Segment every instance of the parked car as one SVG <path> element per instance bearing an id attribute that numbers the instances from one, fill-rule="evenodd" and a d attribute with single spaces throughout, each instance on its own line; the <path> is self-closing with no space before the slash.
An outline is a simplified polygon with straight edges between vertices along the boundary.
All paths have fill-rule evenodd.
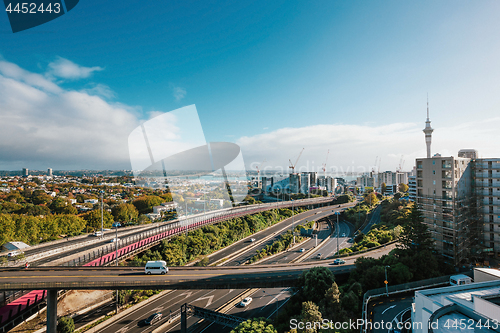
<path id="1" fill-rule="evenodd" d="M 316 256 L 317 259 L 321 259 L 322 258 L 322 254 L 320 253 L 319 252 Z"/>
<path id="2" fill-rule="evenodd" d="M 335 259 L 333 263 L 335 265 L 340 265 L 345 263 L 345 260 L 341 259 Z"/>
<path id="3" fill-rule="evenodd" d="M 305 252 L 305 250 L 306 249 L 302 248 L 298 251 L 301 252 Z"/>
<path id="4" fill-rule="evenodd" d="M 114 238 L 110 240 L 110 243 L 112 243 L 120 241 L 120 238 Z"/>
<path id="5" fill-rule="evenodd" d="M 346 237 L 346 234 L 344 233 L 343 232 L 342 237 Z"/>
<path id="6" fill-rule="evenodd" d="M 121 223 L 119 222 L 114 222 L 112 225 L 113 228 L 117 227 L 121 227 Z"/>
<path id="7" fill-rule="evenodd" d="M 249 305 L 252 301 L 252 298 L 250 297 L 246 297 L 246 298 L 242 300 L 239 304 L 240 307 L 245 307 Z"/>
<path id="8" fill-rule="evenodd" d="M 153 314 L 146 319 L 144 323 L 147 325 L 153 325 L 159 322 L 162 318 L 162 313 L 158 313 L 160 312 Z"/>
<path id="9" fill-rule="evenodd" d="M 250 242 L 254 242 L 257 240 L 254 238 L 252 238 L 251 237 Z"/>
<path id="10" fill-rule="evenodd" d="M 97 231 L 93 233 L 93 236 L 98 237 L 99 237 L 103 236 L 103 232 L 101 231 Z"/>

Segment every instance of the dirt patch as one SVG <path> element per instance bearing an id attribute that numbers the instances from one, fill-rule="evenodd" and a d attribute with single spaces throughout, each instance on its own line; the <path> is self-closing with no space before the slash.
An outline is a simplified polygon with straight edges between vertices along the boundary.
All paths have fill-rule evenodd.
<path id="1" fill-rule="evenodd" d="M 57 308 L 58 316 L 62 316 L 73 313 L 87 307 L 102 301 L 110 297 L 112 292 L 108 290 L 71 290 L 64 295 L 62 299 L 59 299 Z"/>

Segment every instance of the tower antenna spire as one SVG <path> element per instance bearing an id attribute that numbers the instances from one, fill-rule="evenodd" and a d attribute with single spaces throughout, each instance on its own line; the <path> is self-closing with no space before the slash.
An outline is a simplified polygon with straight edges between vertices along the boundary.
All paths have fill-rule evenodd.
<path id="1" fill-rule="evenodd" d="M 431 126 L 431 123 L 429 117 L 429 109 L 428 96 L 428 92 L 427 95 L 427 118 L 425 123 L 426 125 L 423 131 L 425 134 L 425 138 L 427 149 L 427 158 L 431 158 L 431 146 L 432 134 L 433 130 Z"/>
<path id="2" fill-rule="evenodd" d="M 429 107 L 428 96 L 428 92 L 427 94 L 427 120 L 429 120 Z"/>

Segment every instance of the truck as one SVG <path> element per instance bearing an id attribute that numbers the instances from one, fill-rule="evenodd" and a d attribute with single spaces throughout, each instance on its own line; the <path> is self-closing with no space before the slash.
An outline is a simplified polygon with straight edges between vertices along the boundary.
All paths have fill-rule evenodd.
<path id="1" fill-rule="evenodd" d="M 463 274 L 460 274 L 456 275 L 450 276 L 450 285 L 454 286 L 459 285 L 471 284 L 472 282 L 472 281 L 471 277 L 468 276 Z"/>

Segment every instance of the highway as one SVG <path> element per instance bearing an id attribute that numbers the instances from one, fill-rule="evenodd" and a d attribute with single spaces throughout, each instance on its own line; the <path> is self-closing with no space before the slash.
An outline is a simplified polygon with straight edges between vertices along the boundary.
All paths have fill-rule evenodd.
<path id="1" fill-rule="evenodd" d="M 144 328 L 138 327 L 137 322 L 141 319 L 145 318 L 155 311 L 161 311 L 165 317 L 161 322 L 156 325 L 157 327 L 166 322 L 171 310 L 174 315 L 178 313 L 181 305 L 186 302 L 194 305 L 201 306 L 214 310 L 222 306 L 242 293 L 244 289 L 217 290 L 213 289 L 211 290 L 176 290 L 165 295 L 159 300 L 146 304 L 132 314 L 126 316 L 99 331 L 101 333 L 111 333 L 115 332 L 126 333 L 140 333 Z M 214 256 L 210 257 L 210 262 L 214 262 L 240 250 L 244 249 L 241 255 L 229 261 L 230 262 L 237 265 L 254 255 L 256 250 L 264 247 L 291 227 L 291 219 L 287 222 L 279 223 L 267 229 L 253 235 L 247 239 L 226 248 L 218 252 Z M 305 222 L 305 220 L 315 220 L 323 218 L 327 213 L 322 213 L 321 209 L 315 209 L 294 216 L 294 226 Z M 282 304 L 289 297 L 288 293 L 282 293 L 279 298 Z M 200 319 L 190 317 L 188 320 L 188 326 L 195 324 Z M 273 236 L 267 241 L 263 242 L 255 247 L 252 245 L 269 236 Z M 180 329 L 179 325 L 169 327 L 172 332 Z M 272 295 L 275 289 L 267 288 L 267 295 Z M 238 299 L 229 306 L 233 306 L 241 300 Z M 250 242 L 249 238 L 255 238 L 256 242 Z M 260 303 L 257 301 L 250 306 Z M 330 209 L 327 214 L 332 214 Z M 265 292 L 262 289 L 260 293 Z M 263 298 L 264 300 L 271 297 Z"/>
<path id="2" fill-rule="evenodd" d="M 329 236 L 329 240 L 320 248 L 312 253 L 312 255 L 305 261 L 316 261 L 325 259 L 332 258 L 337 251 L 337 234 L 339 234 L 338 243 L 338 248 L 341 249 L 351 246 L 353 244 L 348 242 L 354 231 L 354 227 L 351 223 L 344 221 L 339 221 L 339 233 L 334 228 L 334 232 Z M 318 253 L 321 253 L 321 259 L 317 258 Z"/>
<path id="3" fill-rule="evenodd" d="M 305 221 L 317 221 L 322 219 L 331 214 L 331 210 L 325 211 L 320 208 L 315 210 L 305 212 L 301 214 L 295 215 L 293 226 L 291 222 L 286 229 L 270 238 L 251 251 L 246 251 L 235 258 L 224 263 L 223 266 L 233 266 L 243 264 L 255 255 L 257 250 L 261 250 L 267 246 L 273 244 L 275 241 L 280 239 L 280 236 L 288 230 L 293 230 L 294 227 L 300 224 L 305 224 Z M 318 243 L 330 235 L 330 229 L 326 223 L 319 223 Z M 265 232 L 264 233 L 251 236 L 257 241 L 273 233 L 270 232 Z M 315 240 L 310 240 L 303 244 L 307 247 L 314 246 Z M 278 261 L 270 260 L 265 262 L 268 264 L 273 264 Z M 292 258 L 287 261 L 280 261 L 283 263 L 289 262 Z M 284 252 L 285 256 L 289 252 Z M 282 229 L 283 225 L 279 227 Z"/>

